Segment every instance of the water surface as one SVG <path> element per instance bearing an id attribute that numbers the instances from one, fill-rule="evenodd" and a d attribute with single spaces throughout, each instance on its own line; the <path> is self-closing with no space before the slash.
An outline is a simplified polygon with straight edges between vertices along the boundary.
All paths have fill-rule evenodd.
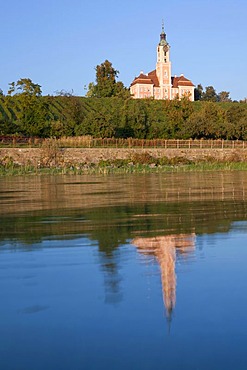
<path id="1" fill-rule="evenodd" d="M 246 257 L 247 203 L 247 174 L 243 172 L 209 173 L 91 176 L 49 176 L 0 178 L 0 290 L 1 294 L 0 315 L 0 368 L 13 370 L 68 369 L 247 369 L 246 345 L 247 341 L 247 301 L 246 290 L 247 280 Z"/>

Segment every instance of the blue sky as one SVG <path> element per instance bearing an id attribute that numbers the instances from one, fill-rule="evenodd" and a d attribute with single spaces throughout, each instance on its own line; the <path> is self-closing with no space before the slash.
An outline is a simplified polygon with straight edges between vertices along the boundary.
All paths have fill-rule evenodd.
<path id="1" fill-rule="evenodd" d="M 44 0 L 40 1 L 30 0 L 12 0 L 1 3 L 1 30 L 0 87 L 6 92 L 8 88 L 8 83 L 26 77 L 41 85 L 44 94 L 53 94 L 59 90 L 73 91 L 77 95 L 85 95 L 84 86 L 95 79 L 94 67 L 107 59 L 111 61 L 115 69 L 120 71 L 119 78 L 127 87 L 140 71 L 149 72 L 155 68 L 156 58 L 156 47 L 159 40 L 162 18 L 164 19 L 167 38 L 171 48 L 172 73 L 178 75 L 182 73 L 196 84 L 200 83 L 204 86 L 213 85 L 218 92 L 225 90 L 230 92 L 232 99 L 240 100 L 247 96 L 247 0 L 241 0 L 162 0 L 144 1 L 138 0 L 93 0 Z"/>

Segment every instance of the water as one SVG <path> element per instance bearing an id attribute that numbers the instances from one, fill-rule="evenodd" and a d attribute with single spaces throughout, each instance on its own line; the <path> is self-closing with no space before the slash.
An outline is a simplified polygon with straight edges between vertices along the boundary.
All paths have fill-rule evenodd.
<path id="1" fill-rule="evenodd" d="M 247 221 L 247 174 L 243 172 L 133 175 L 123 176 L 53 176 L 0 178 L 0 368 L 5 370 L 96 369 L 236 369 L 247 369 L 247 321 L 246 317 L 247 301 L 247 252 L 246 243 Z"/>

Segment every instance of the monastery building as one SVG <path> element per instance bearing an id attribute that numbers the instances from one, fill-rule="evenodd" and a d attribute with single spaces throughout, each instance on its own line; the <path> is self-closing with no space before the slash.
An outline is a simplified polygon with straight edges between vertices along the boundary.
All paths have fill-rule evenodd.
<path id="1" fill-rule="evenodd" d="M 162 31 L 160 35 L 160 41 L 157 47 L 157 56 L 156 69 L 146 74 L 145 75 L 142 71 L 139 76 L 134 79 L 130 87 L 130 92 L 135 99 L 153 98 L 156 99 L 166 99 L 171 100 L 177 98 L 181 99 L 182 97 L 187 96 L 192 101 L 194 101 L 194 91 L 195 87 L 189 79 L 185 78 L 183 74 L 179 76 L 171 76 L 170 46 L 166 39 L 166 35 L 164 31 L 164 23 L 162 26 Z"/>

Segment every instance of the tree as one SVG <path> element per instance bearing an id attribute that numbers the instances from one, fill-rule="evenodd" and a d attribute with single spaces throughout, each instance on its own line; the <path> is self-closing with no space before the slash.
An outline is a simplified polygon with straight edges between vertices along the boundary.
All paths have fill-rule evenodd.
<path id="1" fill-rule="evenodd" d="M 96 65 L 96 80 L 95 91 L 97 96 L 100 97 L 110 97 L 114 95 L 115 91 L 116 79 L 119 73 L 119 71 L 115 70 L 112 65 L 112 63 L 107 60 L 105 60 L 105 62 L 100 65 Z"/>
<path id="2" fill-rule="evenodd" d="M 95 84 L 92 82 L 90 82 L 88 86 L 88 87 L 87 91 L 88 90 L 86 94 L 87 95 L 85 96 L 90 98 L 94 96 L 95 92 Z"/>
<path id="3" fill-rule="evenodd" d="M 202 138 L 207 139 L 211 139 L 226 138 L 224 119 L 224 109 L 219 105 L 212 102 L 207 102 L 202 104 L 202 108 L 198 111 L 194 111 L 190 116 L 186 122 L 190 136 L 190 137 L 200 139 Z"/>
<path id="4" fill-rule="evenodd" d="M 202 93 L 202 97 L 201 100 L 206 101 L 216 102 L 218 101 L 218 97 L 216 91 L 213 86 L 208 86 L 205 88 L 205 92 Z"/>
<path id="5" fill-rule="evenodd" d="M 125 118 L 124 117 L 126 131 L 128 131 L 133 137 L 141 139 L 146 139 L 148 136 L 150 123 L 148 117 L 148 110 L 150 101 L 140 100 L 136 100 L 132 99 L 126 101 L 124 112 Z"/>
<path id="6" fill-rule="evenodd" d="M 23 79 L 19 79 L 16 83 L 14 82 L 9 83 L 9 86 L 8 95 L 12 95 L 15 91 L 16 94 L 21 94 L 24 96 L 41 96 L 42 93 L 41 86 L 37 84 L 34 84 L 31 79 L 27 78 L 21 78 Z"/>
<path id="7" fill-rule="evenodd" d="M 239 103 L 247 103 L 247 98 L 243 98 L 245 99 L 240 100 Z"/>
<path id="8" fill-rule="evenodd" d="M 230 102 L 232 101 L 230 97 L 230 92 L 225 91 L 221 91 L 218 95 L 218 101 L 223 102 Z"/>
<path id="9" fill-rule="evenodd" d="M 124 86 L 122 82 L 115 82 L 118 77 L 119 71 L 114 69 L 111 62 L 106 59 L 102 64 L 96 66 L 95 71 L 96 69 L 96 82 L 95 84 L 91 82 L 88 87 L 87 97 L 96 97 L 100 98 L 105 97 L 119 96 L 120 97 L 124 96 L 129 97 L 130 95 L 129 91 Z"/>
<path id="10" fill-rule="evenodd" d="M 194 91 L 194 100 L 197 101 L 202 99 L 203 92 L 203 88 L 201 84 L 198 84 Z"/>
<path id="11" fill-rule="evenodd" d="M 115 94 L 113 94 L 117 97 L 121 98 L 126 99 L 130 98 L 130 93 L 129 89 L 124 86 L 123 82 L 119 81 L 117 83 L 116 81 L 115 90 Z"/>
<path id="12" fill-rule="evenodd" d="M 17 113 L 17 119 L 16 123 L 19 127 L 19 131 L 25 135 L 32 136 L 47 136 L 48 130 L 48 115 L 49 117 L 48 109 L 48 105 L 45 101 L 41 96 L 42 93 L 40 85 L 33 83 L 31 79 L 27 78 L 22 78 L 15 82 L 10 83 L 8 92 L 7 103 L 10 103 L 10 99 L 13 99 L 11 94 L 15 94 L 20 109 Z"/>

